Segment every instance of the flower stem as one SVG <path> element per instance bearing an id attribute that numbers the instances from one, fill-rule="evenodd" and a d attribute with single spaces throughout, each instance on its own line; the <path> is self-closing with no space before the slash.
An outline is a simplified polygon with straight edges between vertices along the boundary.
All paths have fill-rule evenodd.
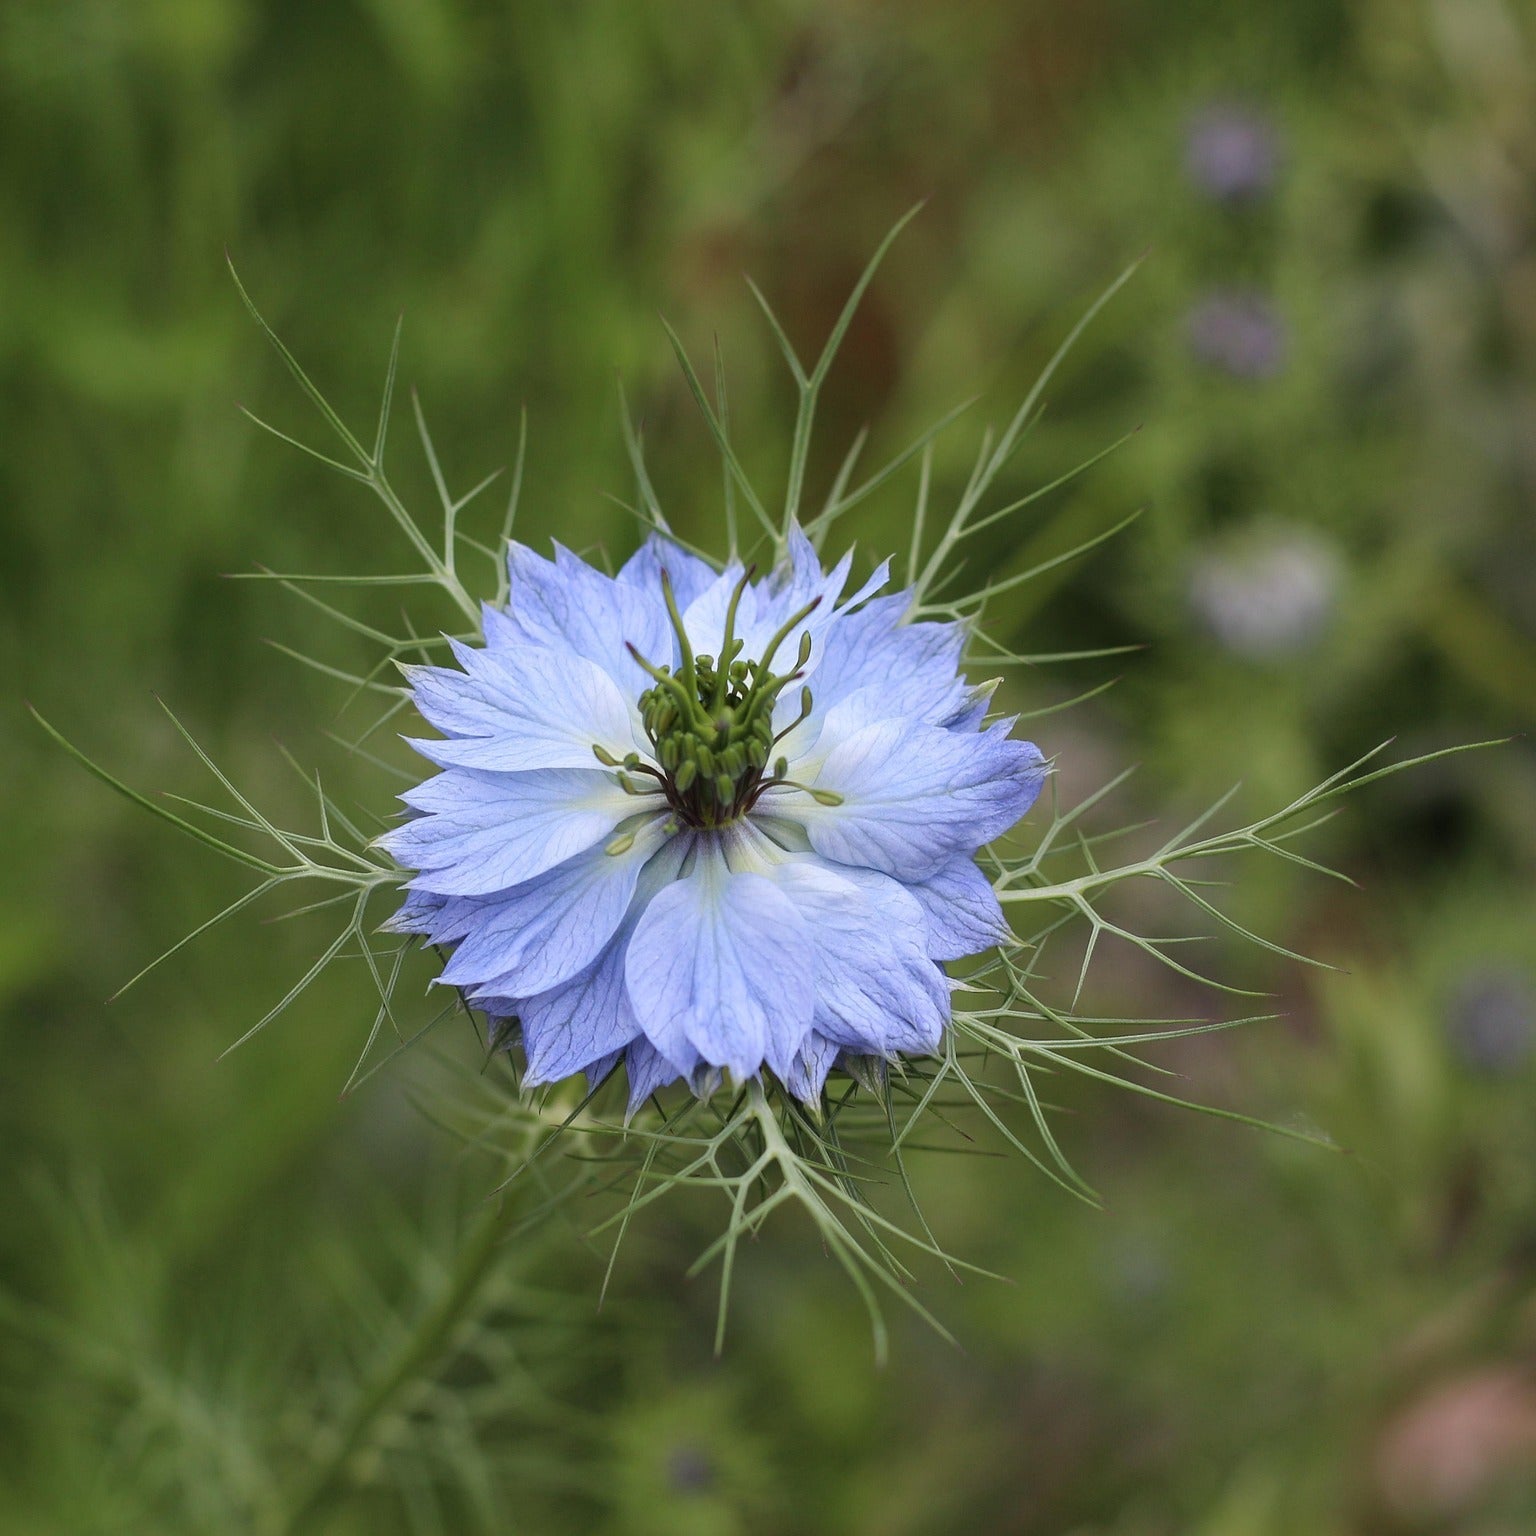
<path id="1" fill-rule="evenodd" d="M 365 1384 L 339 1432 L 334 1448 L 305 1478 L 278 1529 L 286 1536 L 296 1536 L 346 1488 L 349 1463 L 373 1428 L 405 1388 L 429 1369 L 447 1346 L 454 1331 L 476 1299 L 495 1264 L 509 1219 L 507 1202 L 491 1204 L 468 1235 L 445 1286 L 414 1327 L 370 1381 Z"/>

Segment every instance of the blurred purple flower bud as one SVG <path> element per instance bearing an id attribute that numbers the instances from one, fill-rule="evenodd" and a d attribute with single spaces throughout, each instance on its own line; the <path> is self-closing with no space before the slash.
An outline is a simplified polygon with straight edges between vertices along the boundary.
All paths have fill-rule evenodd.
<path id="1" fill-rule="evenodd" d="M 1269 526 L 1246 536 L 1239 544 L 1201 554 L 1190 573 L 1188 596 L 1193 616 L 1231 653 L 1252 661 L 1292 655 L 1317 639 L 1333 614 L 1340 576 L 1339 560 L 1331 547 L 1305 528 Z"/>
<path id="2" fill-rule="evenodd" d="M 1279 164 L 1279 140 L 1272 121 L 1256 109 L 1233 103 L 1213 103 L 1194 114 L 1188 123 L 1185 139 L 1185 170 L 1195 188 L 1214 201 L 1233 204 L 1255 201 L 1268 193 L 1274 184 Z"/>
<path id="3" fill-rule="evenodd" d="M 1189 346 L 1198 362 L 1240 379 L 1259 380 L 1273 377 L 1283 365 L 1287 339 L 1283 320 L 1269 300 L 1259 293 L 1245 290 L 1223 290 L 1208 295 L 1191 310 L 1186 321 Z"/>
<path id="4" fill-rule="evenodd" d="M 1453 1052 L 1465 1069 L 1482 1075 L 1501 1076 L 1515 1072 L 1527 1062 L 1536 1047 L 1536 994 L 1527 975 L 1513 968 L 1489 967 L 1464 976 L 1452 994 L 1446 1017 L 1446 1032 Z"/>
<path id="5" fill-rule="evenodd" d="M 668 1457 L 667 1468 L 668 1481 L 673 1490 L 681 1494 L 695 1494 L 709 1491 L 715 1483 L 715 1469 L 712 1459 L 705 1450 L 695 1444 L 683 1444 L 674 1448 Z"/>

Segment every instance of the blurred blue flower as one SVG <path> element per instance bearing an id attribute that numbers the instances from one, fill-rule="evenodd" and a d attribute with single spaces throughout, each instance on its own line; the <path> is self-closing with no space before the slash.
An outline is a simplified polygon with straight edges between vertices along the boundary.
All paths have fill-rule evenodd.
<path id="1" fill-rule="evenodd" d="M 1218 202 L 1236 204 L 1260 199 L 1271 190 L 1277 174 L 1280 156 L 1279 137 L 1271 120 L 1254 108 L 1235 103 L 1212 103 L 1194 114 L 1187 125 L 1185 140 L 1185 168 L 1190 181 L 1202 194 Z"/>
<path id="2" fill-rule="evenodd" d="M 513 544 L 509 608 L 484 610 L 484 649 L 454 644 L 458 668 L 412 667 L 408 674 L 418 711 L 445 739 L 412 743 L 443 771 L 401 797 L 416 814 L 381 840 L 394 859 L 416 873 L 394 927 L 454 949 L 441 977 L 493 1020 L 519 1021 L 530 1083 L 604 1074 L 624 1056 L 633 1104 L 680 1077 L 707 1094 L 725 1070 L 742 1082 L 769 1068 L 795 1096 L 814 1102 L 838 1057 L 934 1052 L 950 1014 L 943 962 L 984 950 L 1007 932 L 997 899 L 973 855 L 1031 808 L 1047 770 L 1037 747 L 1010 737 L 1011 719 L 984 725 L 990 690 L 971 688 L 957 672 L 965 634 L 958 624 L 910 621 L 907 595 L 871 596 L 887 581 L 885 569 L 840 606 L 851 558 L 825 574 L 809 541 L 795 529 L 783 566 L 761 581 L 735 563 L 722 572 L 654 537 L 612 578 L 557 545 L 553 562 Z"/>
<path id="3" fill-rule="evenodd" d="M 1334 612 L 1340 579 L 1339 560 L 1333 548 L 1310 530 L 1285 524 L 1262 523 L 1244 530 L 1238 538 L 1198 556 L 1189 576 L 1189 603 L 1195 617 L 1229 652 L 1249 660 L 1271 660 L 1294 654 L 1318 639 Z"/>
<path id="4" fill-rule="evenodd" d="M 707 1492 L 715 1486 L 716 1471 L 713 1459 L 702 1446 L 685 1443 L 674 1448 L 667 1457 L 667 1482 L 673 1491 L 687 1495 Z"/>
<path id="5" fill-rule="evenodd" d="M 1283 365 L 1287 340 L 1283 320 L 1271 302 L 1263 295 L 1249 290 L 1221 290 L 1204 297 L 1189 313 L 1186 323 L 1188 341 L 1193 355 L 1205 365 L 1243 380 L 1261 380 L 1274 376 Z"/>
<path id="6" fill-rule="evenodd" d="M 1536 995 L 1529 977 L 1514 968 L 1490 967 L 1464 976 L 1452 995 L 1446 1021 L 1447 1036 L 1458 1059 L 1468 1070 L 1491 1076 L 1508 1075 L 1525 1065 L 1536 1049 Z"/>

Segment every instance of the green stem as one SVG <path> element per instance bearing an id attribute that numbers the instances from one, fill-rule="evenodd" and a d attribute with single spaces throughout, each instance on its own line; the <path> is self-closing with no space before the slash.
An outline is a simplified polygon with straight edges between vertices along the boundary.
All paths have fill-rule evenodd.
<path id="1" fill-rule="evenodd" d="M 402 1391 L 434 1363 L 479 1293 L 494 1266 L 508 1220 L 505 1202 L 489 1206 L 463 1246 L 445 1288 L 371 1382 L 365 1386 L 340 1432 L 335 1448 L 305 1478 L 280 1528 L 284 1536 L 297 1536 L 345 1487 L 349 1462 L 366 1440 L 371 1430 Z"/>

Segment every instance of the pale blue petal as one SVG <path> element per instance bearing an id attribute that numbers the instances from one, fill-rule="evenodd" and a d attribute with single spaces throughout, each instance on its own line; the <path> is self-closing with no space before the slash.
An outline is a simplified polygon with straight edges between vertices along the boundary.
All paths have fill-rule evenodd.
<path id="1" fill-rule="evenodd" d="M 813 1028 L 797 1052 L 788 1074 L 783 1080 L 785 1088 L 804 1103 L 814 1106 L 819 1102 L 826 1079 L 839 1054 L 839 1046 Z"/>
<path id="2" fill-rule="evenodd" d="M 719 1089 L 723 1080 L 723 1071 L 719 1068 L 700 1061 L 686 1077 L 691 1090 L 698 1099 L 708 1099 Z"/>
<path id="3" fill-rule="evenodd" d="M 381 926 L 382 931 L 399 934 L 424 935 L 431 943 L 442 943 L 449 925 L 444 920 L 445 910 L 452 899 L 432 892 L 418 890 L 408 884 L 404 891 L 401 905 Z"/>
<path id="4" fill-rule="evenodd" d="M 494 1008 L 484 1009 L 487 1028 L 487 1040 L 492 1049 L 509 1049 L 521 1038 L 521 1023 L 516 1013 L 516 1004 L 509 1000 L 498 1000 Z M 578 1066 L 575 1070 L 586 1077 L 588 1092 L 596 1089 L 614 1070 L 625 1052 L 620 1048 Z"/>
<path id="5" fill-rule="evenodd" d="M 716 846 L 704 844 L 692 872 L 658 894 L 642 916 L 629 945 L 626 973 L 631 1001 L 649 1040 L 680 1069 L 695 1051 L 709 1064 L 728 1068 L 739 1082 L 757 1074 L 765 1058 L 780 1075 L 786 1072 L 811 1023 L 815 999 L 815 971 L 806 926 L 787 897 L 761 874 L 731 872 Z"/>
<path id="6" fill-rule="evenodd" d="M 591 970 L 575 981 L 517 1004 L 527 1062 L 525 1080 L 529 1085 L 560 1080 L 584 1069 L 588 1063 L 628 1045 L 641 1031 L 625 993 L 623 947 L 614 944 Z"/>
<path id="7" fill-rule="evenodd" d="M 689 835 L 674 836 L 643 864 L 628 909 L 601 953 L 577 976 L 536 996 L 504 999 L 477 998 L 480 1007 L 520 1017 L 531 1082 L 552 1081 L 584 1068 L 584 1062 L 628 1044 L 640 1030 L 630 1005 L 624 979 L 626 946 L 638 920 L 655 895 L 676 879 L 694 841 Z M 685 1069 L 697 1064 L 696 1055 L 679 1065 Z"/>
<path id="8" fill-rule="evenodd" d="M 937 721 L 950 729 L 964 733 L 980 730 L 991 707 L 991 702 L 997 686 L 1001 679 L 993 679 L 983 683 L 969 687 L 965 691 L 965 697 L 956 710 Z"/>
<path id="9" fill-rule="evenodd" d="M 819 599 L 822 607 L 831 613 L 846 583 L 852 560 L 851 552 L 845 553 L 831 571 L 824 571 L 815 549 L 799 526 L 790 529 L 785 559 L 761 586 L 763 601 L 763 618 L 777 627 L 795 612 L 813 600 Z"/>
<path id="10" fill-rule="evenodd" d="M 797 522 L 790 527 L 786 544 L 786 562 L 773 573 L 768 584 L 783 600 L 781 619 L 815 595 L 824 595 L 828 601 L 835 601 L 842 590 L 852 557 L 847 553 L 832 574 L 824 573 L 818 552 Z"/>
<path id="11" fill-rule="evenodd" d="M 495 607 L 488 603 L 481 603 L 481 625 L 482 637 L 487 648 L 494 650 L 506 646 L 535 643 L 545 643 L 531 641 L 524 626 L 512 620 L 506 609 Z M 558 642 L 545 648 L 566 649 L 562 642 Z"/>
<path id="12" fill-rule="evenodd" d="M 626 1066 L 629 1083 L 628 1113 L 631 1117 L 653 1093 L 679 1080 L 684 1075 L 642 1036 L 630 1043 L 626 1055 Z"/>
<path id="13" fill-rule="evenodd" d="M 585 1066 L 581 1070 L 586 1079 L 588 1091 L 596 1089 L 616 1068 L 624 1053 L 620 1050 L 616 1050 Z"/>
<path id="14" fill-rule="evenodd" d="M 825 635 L 837 623 L 836 600 L 846 583 L 852 557 L 847 553 L 830 572 L 824 573 L 809 542 L 796 527 L 790 536 L 790 563 L 757 587 L 755 613 L 738 629 L 745 641 L 744 657 L 763 660 L 776 633 L 799 611 L 816 600 L 817 606 L 794 625 L 772 653 L 770 666 L 781 675 L 796 668 L 802 639 L 809 637 L 811 648 L 805 670 L 808 676 L 818 663 Z"/>
<path id="15" fill-rule="evenodd" d="M 906 887 L 923 908 L 927 930 L 927 953 L 937 961 L 954 960 L 976 954 L 1004 941 L 1011 933 L 991 882 L 970 856 L 958 856 L 929 879 Z"/>
<path id="16" fill-rule="evenodd" d="M 810 669 L 814 667 L 824 633 L 835 622 L 834 601 L 845 583 L 852 556 L 845 557 L 832 572 L 824 574 L 809 543 L 796 528 L 791 537 L 789 562 L 766 580 L 747 585 L 737 602 L 732 635 L 743 642 L 742 659 L 767 661 L 770 641 L 793 615 L 819 597 L 819 606 L 794 626 L 774 650 L 769 665 L 780 673 L 794 668 L 803 636 L 810 635 L 812 645 Z M 743 566 L 734 562 L 684 609 L 684 626 L 695 652 L 717 656 L 723 640 L 726 616 L 743 574 Z"/>
<path id="17" fill-rule="evenodd" d="M 831 867 L 812 857 L 786 859 L 767 873 L 803 919 L 815 953 L 816 987 L 815 1028 L 839 1046 L 862 1053 L 888 1056 L 897 1051 L 926 1055 L 936 1049 L 949 1016 L 949 984 L 926 951 L 926 928 L 922 907 L 897 881 L 869 870 Z"/>
<path id="18" fill-rule="evenodd" d="M 776 611 L 774 616 L 777 624 L 814 598 L 819 598 L 825 608 L 843 613 L 857 607 L 889 581 L 889 560 L 882 561 L 861 587 L 851 596 L 839 604 L 852 563 L 852 552 L 846 552 L 831 570 L 824 572 L 814 547 L 799 526 L 791 527 L 787 548 L 788 560 L 775 571 L 766 584 Z"/>
<path id="19" fill-rule="evenodd" d="M 709 563 L 658 534 L 652 533 L 617 573 L 617 582 L 634 587 L 654 596 L 661 593 L 661 573 L 666 570 L 680 611 L 684 610 L 716 580 L 718 573 Z"/>
<path id="20" fill-rule="evenodd" d="M 421 665 L 405 669 L 416 707 L 429 723 L 452 739 L 440 742 L 412 740 L 411 746 L 439 765 L 507 771 L 547 768 L 592 768 L 597 744 L 619 759 L 635 748 L 637 720 L 633 708 L 607 672 L 581 657 L 518 642 L 492 651 L 454 646 L 462 671 Z"/>
<path id="21" fill-rule="evenodd" d="M 487 897 L 459 897 L 437 923 L 437 932 L 462 938 L 439 978 L 445 984 L 504 997 L 529 997 L 569 980 L 590 963 L 616 933 L 629 908 L 643 869 L 664 841 L 664 815 L 627 830 L 635 841 L 620 853 L 610 853 L 600 844 L 508 891 Z"/>
<path id="22" fill-rule="evenodd" d="M 513 543 L 508 552 L 511 586 L 507 611 L 500 621 L 486 627 L 486 641 L 495 648 L 511 639 L 576 654 L 602 668 L 613 678 L 626 698 L 638 698 L 651 681 L 626 650 L 630 644 L 656 665 L 671 662 L 673 641 L 662 595 L 609 577 L 556 545 L 556 562 L 547 561 L 525 546 Z"/>
<path id="23" fill-rule="evenodd" d="M 679 607 L 689 642 L 696 654 L 718 656 L 724 636 L 725 624 L 732 599 L 741 583 L 745 569 L 737 562 L 732 562 L 684 606 L 679 597 Z M 745 639 L 756 618 L 760 587 L 749 584 L 741 590 L 733 625 L 734 638 Z M 756 653 L 748 650 L 743 653 L 745 659 L 756 659 Z"/>
<path id="24" fill-rule="evenodd" d="M 840 805 L 823 805 L 797 790 L 772 790 L 762 802 L 765 813 L 800 820 L 817 852 L 841 863 L 878 869 L 907 881 L 929 879 L 958 852 L 969 853 L 1011 828 L 1035 802 L 1047 770 L 1037 746 L 1008 737 L 1009 720 L 976 735 L 954 733 L 932 725 L 889 720 L 865 726 L 839 741 L 820 762 L 796 765 L 802 780 L 841 797 Z"/>
<path id="25" fill-rule="evenodd" d="M 401 866 L 422 872 L 413 885 L 445 895 L 486 895 L 527 881 L 606 838 L 620 821 L 660 804 L 659 796 L 632 797 L 624 792 L 610 774 L 601 771 L 552 769 L 504 775 L 452 768 L 400 797 L 422 815 L 386 833 L 377 841 Z"/>
<path id="26" fill-rule="evenodd" d="M 487 1039 L 493 1049 L 509 1049 L 521 1040 L 523 1033 L 521 1023 L 516 1011 L 517 1004 L 509 999 L 499 999 L 489 1008 L 479 1005 L 485 1013 L 487 1026 Z M 621 1047 L 578 1066 L 569 1075 L 579 1073 L 585 1077 L 588 1091 L 594 1090 L 608 1078 L 625 1054 L 625 1048 Z M 537 1086 L 529 1081 L 525 1073 L 524 1081 L 527 1086 Z"/>
<path id="27" fill-rule="evenodd" d="M 825 695 L 812 677 L 813 709 L 806 718 L 794 723 L 801 709 L 799 689 L 786 690 L 777 703 L 774 716 L 779 738 L 776 751 L 787 757 L 792 766 L 791 777 L 804 779 L 806 773 L 798 766 L 809 759 L 818 763 L 829 754 L 833 746 L 867 726 L 886 721 L 923 723 L 952 727 L 969 715 L 973 693 L 960 675 L 951 675 L 946 685 L 925 685 L 905 693 L 900 684 L 863 687 L 843 695 L 828 708 L 822 708 Z M 964 733 L 973 734 L 975 725 L 967 725 Z"/>
<path id="28" fill-rule="evenodd" d="M 966 636 L 960 624 L 932 622 L 901 623 L 910 606 L 909 594 L 899 593 L 873 599 L 854 612 L 843 611 L 825 636 L 812 683 L 818 713 L 823 713 L 857 689 L 879 689 L 891 704 L 884 718 L 900 716 L 943 724 L 959 702 L 955 690 L 965 685 L 957 675 Z"/>

